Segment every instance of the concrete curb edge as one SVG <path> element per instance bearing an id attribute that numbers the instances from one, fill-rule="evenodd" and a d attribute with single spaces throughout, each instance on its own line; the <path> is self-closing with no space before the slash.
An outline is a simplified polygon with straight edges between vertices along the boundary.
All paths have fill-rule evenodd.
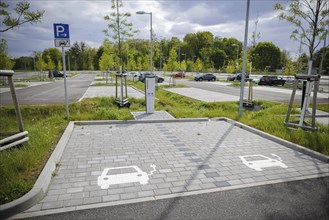
<path id="1" fill-rule="evenodd" d="M 139 92 L 144 94 L 145 96 L 145 92 L 141 90 L 134 86 L 132 86 L 130 85 L 131 88 Z"/>
<path id="2" fill-rule="evenodd" d="M 39 176 L 32 189 L 28 193 L 21 197 L 13 201 L 0 206 L 0 214 L 1 218 L 7 218 L 27 209 L 31 207 L 36 203 L 42 199 L 46 193 L 52 178 L 52 175 L 56 168 L 58 162 L 59 162 L 66 145 L 70 137 L 74 127 L 74 122 L 69 122 L 69 123 L 64 132 L 55 149 L 51 155 Z"/>
<path id="3" fill-rule="evenodd" d="M 137 124 L 156 123 L 166 123 L 189 122 L 202 122 L 209 121 L 209 119 L 207 118 L 188 118 L 184 119 L 175 119 L 157 120 L 152 120 L 154 119 L 148 120 L 108 120 L 90 121 L 74 121 L 75 125 L 98 125 L 117 124 Z"/>

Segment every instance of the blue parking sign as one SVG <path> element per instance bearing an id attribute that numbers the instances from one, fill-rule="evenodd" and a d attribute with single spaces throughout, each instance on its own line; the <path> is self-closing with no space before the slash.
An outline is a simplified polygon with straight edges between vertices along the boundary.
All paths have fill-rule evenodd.
<path id="1" fill-rule="evenodd" d="M 58 38 L 69 38 L 69 25 L 67 24 L 54 24 L 54 35 L 55 39 Z"/>

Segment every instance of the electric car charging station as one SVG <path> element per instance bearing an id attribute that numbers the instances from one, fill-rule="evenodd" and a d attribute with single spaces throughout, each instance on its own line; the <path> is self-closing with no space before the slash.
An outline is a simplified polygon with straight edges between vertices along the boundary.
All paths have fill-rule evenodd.
<path id="1" fill-rule="evenodd" d="M 152 114 L 154 113 L 154 109 L 155 91 L 155 79 L 156 79 L 155 75 L 147 75 L 145 79 L 145 91 L 146 109 L 146 113 L 148 114 Z"/>

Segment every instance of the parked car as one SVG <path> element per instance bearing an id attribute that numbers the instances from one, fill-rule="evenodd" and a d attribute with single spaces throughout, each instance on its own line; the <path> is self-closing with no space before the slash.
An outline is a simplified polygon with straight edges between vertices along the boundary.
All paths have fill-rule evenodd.
<path id="1" fill-rule="evenodd" d="M 281 85 L 283 86 L 285 84 L 286 80 L 281 77 L 277 76 L 262 76 L 260 79 L 258 84 L 261 85 L 268 85 L 272 86 L 277 85 Z"/>
<path id="2" fill-rule="evenodd" d="M 145 83 L 145 80 L 146 76 L 154 76 L 156 77 L 156 81 L 159 83 L 160 83 L 164 82 L 164 78 L 161 77 L 153 74 L 147 73 L 140 73 L 138 80 L 141 82 Z"/>
<path id="3" fill-rule="evenodd" d="M 227 77 L 227 81 L 233 81 L 238 80 L 236 81 L 241 81 L 242 73 L 237 73 L 232 75 L 231 75 Z M 249 78 L 249 74 L 247 72 L 245 75 L 245 78 Z"/>
<path id="4" fill-rule="evenodd" d="M 216 81 L 216 76 L 210 73 L 207 73 L 205 74 L 200 73 L 198 74 L 194 77 L 195 82 L 196 81 L 201 81 L 205 80 L 212 81 Z"/>
<path id="5" fill-rule="evenodd" d="M 63 73 L 57 70 L 49 70 L 48 77 L 51 78 L 58 77 L 62 77 L 65 75 Z"/>
<path id="6" fill-rule="evenodd" d="M 177 72 L 179 73 L 175 73 L 175 78 L 185 78 L 185 73 L 181 72 Z"/>

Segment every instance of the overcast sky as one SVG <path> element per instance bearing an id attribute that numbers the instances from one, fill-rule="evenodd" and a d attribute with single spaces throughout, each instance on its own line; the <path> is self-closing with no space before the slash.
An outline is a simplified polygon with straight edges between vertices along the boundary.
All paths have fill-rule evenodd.
<path id="1" fill-rule="evenodd" d="M 150 21 L 150 15 L 139 15 L 134 12 L 140 11 L 153 12 L 153 27 L 155 34 L 159 37 L 169 39 L 172 37 L 177 37 L 181 39 L 188 33 L 195 33 L 198 31 L 211 31 L 215 36 L 222 37 L 235 37 L 243 43 L 246 13 L 246 4 L 247 0 L 211 0 L 207 1 L 199 0 L 167 0 L 163 1 L 153 0 L 123 0 L 124 7 L 120 9 L 123 12 L 129 12 L 133 15 L 129 18 L 135 29 L 140 30 L 140 32 L 134 36 L 137 38 L 149 39 Z M 7 41 L 9 55 L 13 57 L 26 56 L 30 56 L 33 51 L 41 51 L 47 48 L 54 47 L 54 37 L 53 24 L 58 23 L 69 24 L 71 46 L 76 41 L 84 41 L 91 47 L 99 47 L 102 43 L 105 37 L 102 30 L 106 28 L 107 24 L 103 17 L 111 12 L 111 0 L 105 0 L 101 1 L 97 0 L 30 0 L 32 10 L 46 10 L 41 22 L 32 25 L 26 24 L 1 34 Z M 250 9 L 248 43 L 250 43 L 251 34 L 255 29 L 255 22 L 258 17 L 257 32 L 261 32 L 259 41 L 266 41 L 271 42 L 278 46 L 280 49 L 289 51 L 293 57 L 298 53 L 299 43 L 294 41 L 289 37 L 294 27 L 284 21 L 279 21 L 277 14 L 272 8 L 275 3 L 287 4 L 288 0 L 251 0 Z M 12 0 L 4 0 L 11 5 L 9 12 L 18 1 Z"/>

